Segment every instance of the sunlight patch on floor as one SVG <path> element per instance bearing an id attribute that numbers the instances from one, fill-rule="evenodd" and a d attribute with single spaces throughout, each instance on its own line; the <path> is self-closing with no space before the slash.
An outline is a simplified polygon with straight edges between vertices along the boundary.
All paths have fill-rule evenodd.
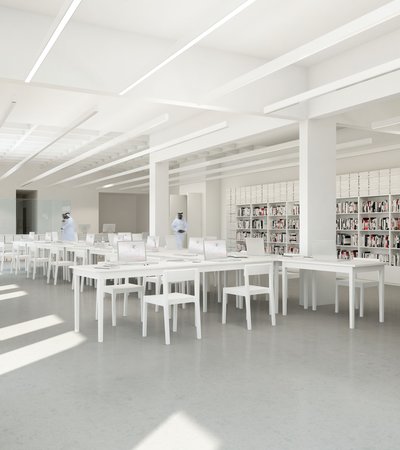
<path id="1" fill-rule="evenodd" d="M 0 328 L 0 341 L 2 341 L 33 332 L 53 326 L 64 322 L 61 318 L 55 315 L 46 316 L 31 320 Z"/>
<path id="2" fill-rule="evenodd" d="M 23 290 L 20 291 L 12 292 L 5 294 L 0 294 L 0 301 L 5 300 L 22 297 L 27 295 L 29 294 L 25 291 L 21 291 Z"/>
<path id="3" fill-rule="evenodd" d="M 196 422 L 184 412 L 180 411 L 175 413 L 168 418 L 156 428 L 141 442 L 131 450 L 152 450 L 156 449 L 171 450 L 218 450 L 221 445 L 220 440 L 202 426 Z"/>
<path id="4" fill-rule="evenodd" d="M 87 339 L 82 334 L 72 331 L 31 344 L 23 347 L 0 355 L 0 375 L 2 375 L 36 362 L 55 355 L 75 347 L 83 343 Z"/>
<path id="5" fill-rule="evenodd" d="M 8 285 L 4 285 L 0 286 L 0 291 L 3 291 L 15 289 L 19 289 L 19 286 L 15 284 L 10 284 Z"/>

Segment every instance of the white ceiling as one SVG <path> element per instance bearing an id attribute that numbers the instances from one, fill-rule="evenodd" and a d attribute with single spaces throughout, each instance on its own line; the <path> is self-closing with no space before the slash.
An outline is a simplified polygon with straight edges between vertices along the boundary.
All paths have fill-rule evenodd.
<path id="1" fill-rule="evenodd" d="M 157 136 L 181 129 L 180 135 L 232 117 L 231 113 L 205 111 L 196 107 L 167 105 L 158 99 L 199 102 L 211 91 L 275 58 L 390 2 L 381 0 L 259 0 L 124 96 L 117 94 L 160 62 L 172 52 L 242 4 L 244 0 L 129 0 L 83 0 L 30 84 L 24 82 L 56 18 L 66 3 L 62 0 L 0 0 L 0 120 L 12 101 L 16 101 L 16 105 L 0 130 L 0 175 L 20 161 L 44 147 L 86 111 L 95 108 L 99 113 L 27 163 L 22 182 L 125 133 L 165 113 L 169 114 L 169 121 L 150 131 L 141 133 L 124 143 L 90 157 L 40 182 L 37 186 L 45 186 L 58 178 L 67 177 L 144 148 Z M 230 105 L 236 114 L 249 112 L 260 115 L 264 105 L 307 89 L 308 70 L 324 60 L 396 30 L 400 19 L 394 19 L 301 62 L 300 66 L 281 71 L 225 98 L 224 105 Z M 211 148 L 171 164 L 222 154 L 236 153 L 239 148 L 251 149 L 297 138 L 296 124 L 271 132 L 263 133 L 215 148 Z M 354 138 L 364 134 L 371 123 L 399 115 L 399 99 L 395 97 L 381 102 L 376 102 L 343 114 L 337 119 L 361 126 L 353 132 Z M 85 178 L 82 182 L 148 164 L 145 157 Z M 389 140 L 398 139 L 396 126 L 386 130 L 394 133 L 383 137 Z M 36 127 L 22 143 L 21 139 L 32 127 Z M 377 139 L 385 133 L 369 133 Z"/>

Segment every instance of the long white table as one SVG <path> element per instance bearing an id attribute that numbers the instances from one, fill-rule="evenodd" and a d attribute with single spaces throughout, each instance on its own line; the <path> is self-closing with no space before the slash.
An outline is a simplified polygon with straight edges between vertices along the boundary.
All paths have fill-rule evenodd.
<path id="1" fill-rule="evenodd" d="M 355 325 L 355 280 L 358 274 L 369 272 L 377 272 L 379 276 L 379 321 L 384 323 L 384 270 L 385 264 L 374 259 L 354 260 L 326 260 L 317 258 L 295 257 L 289 257 L 287 258 L 282 258 L 282 314 L 287 316 L 287 273 L 289 269 L 295 269 L 311 271 L 317 271 L 338 273 L 347 275 L 349 279 L 349 326 L 352 330 Z M 312 309 L 316 310 L 316 288 L 315 279 L 313 275 L 312 280 Z M 304 283 L 304 307 L 308 308 L 307 283 Z"/>
<path id="2" fill-rule="evenodd" d="M 107 280 L 142 277 L 149 276 L 160 275 L 166 270 L 176 269 L 197 268 L 201 273 L 243 270 L 246 264 L 269 262 L 274 262 L 274 270 L 275 292 L 277 292 L 277 276 L 278 272 L 277 268 L 281 261 L 275 255 L 267 256 L 240 258 L 226 258 L 223 260 L 218 260 L 206 261 L 197 259 L 195 260 L 169 260 L 151 261 L 130 265 L 124 265 L 105 267 L 102 265 L 86 265 L 72 266 L 74 277 L 74 313 L 75 331 L 79 332 L 80 312 L 80 288 L 79 290 L 80 277 L 84 277 L 97 281 L 96 299 L 98 310 L 98 341 L 103 342 L 104 300 L 104 287 Z M 207 300 L 207 291 L 206 286 L 203 286 L 203 302 Z"/>

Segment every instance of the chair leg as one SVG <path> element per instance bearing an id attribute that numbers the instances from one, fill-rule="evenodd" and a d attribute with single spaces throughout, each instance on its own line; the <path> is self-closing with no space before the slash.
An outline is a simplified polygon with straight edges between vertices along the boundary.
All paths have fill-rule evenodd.
<path id="1" fill-rule="evenodd" d="M 201 339 L 201 323 L 200 308 L 200 304 L 199 300 L 196 300 L 195 303 L 194 307 L 195 309 L 195 315 L 196 333 L 197 339 Z"/>
<path id="2" fill-rule="evenodd" d="M 156 278 L 155 287 L 155 291 L 156 295 L 159 295 L 160 293 L 160 281 L 161 281 L 159 277 Z M 155 305 L 155 312 L 158 312 L 159 310 L 159 305 Z"/>
<path id="3" fill-rule="evenodd" d="M 127 316 L 127 309 L 128 297 L 129 293 L 127 292 L 124 293 L 123 311 L 123 316 Z"/>
<path id="4" fill-rule="evenodd" d="M 58 284 L 57 283 L 58 273 L 58 265 L 55 265 L 54 272 L 54 285 Z"/>
<path id="5" fill-rule="evenodd" d="M 84 285 L 84 281 L 85 279 L 82 275 L 81 280 L 81 284 L 80 289 L 82 293 L 83 291 Z"/>
<path id="6" fill-rule="evenodd" d="M 337 283 L 336 282 L 335 297 L 335 313 L 339 313 L 339 287 Z"/>
<path id="7" fill-rule="evenodd" d="M 222 324 L 226 324 L 227 305 L 227 293 L 223 291 L 222 308 Z"/>
<path id="8" fill-rule="evenodd" d="M 113 291 L 111 298 L 112 302 L 112 326 L 116 326 L 116 293 Z"/>
<path id="9" fill-rule="evenodd" d="M 148 306 L 147 302 L 143 302 L 143 309 L 142 328 L 142 336 L 145 337 L 147 336 L 147 318 Z"/>
<path id="10" fill-rule="evenodd" d="M 140 290 L 138 294 L 139 295 L 140 303 L 140 312 L 141 322 L 143 322 L 143 312 L 144 304 L 143 302 L 144 290 Z"/>
<path id="11" fill-rule="evenodd" d="M 164 319 L 165 337 L 165 341 L 166 345 L 169 345 L 170 343 L 170 336 L 169 317 L 169 307 L 166 303 L 163 308 L 164 312 Z"/>
<path id="12" fill-rule="evenodd" d="M 360 317 L 364 317 L 364 286 L 361 286 L 360 289 L 360 300 L 359 315 Z"/>
<path id="13" fill-rule="evenodd" d="M 48 265 L 47 276 L 47 283 L 48 285 L 50 281 L 51 269 L 51 265 L 50 261 Z"/>
<path id="14" fill-rule="evenodd" d="M 275 300 L 275 294 L 273 290 L 272 289 L 269 295 L 269 313 L 271 318 L 271 322 L 272 326 L 276 326 L 276 319 Z"/>
<path id="15" fill-rule="evenodd" d="M 247 329 L 250 330 L 252 329 L 251 318 L 251 310 L 250 299 L 250 295 L 246 295 L 245 298 L 246 313 Z"/>
<path id="16" fill-rule="evenodd" d="M 176 332 L 177 330 L 177 323 L 178 309 L 178 305 L 175 304 L 173 307 L 173 332 Z"/>

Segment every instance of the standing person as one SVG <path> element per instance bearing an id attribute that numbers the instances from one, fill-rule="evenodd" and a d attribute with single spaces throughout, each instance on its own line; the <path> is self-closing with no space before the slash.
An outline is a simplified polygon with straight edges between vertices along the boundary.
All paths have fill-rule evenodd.
<path id="1" fill-rule="evenodd" d="M 74 241 L 75 239 L 75 224 L 70 212 L 69 212 L 61 214 L 63 218 L 62 223 L 62 240 L 69 241 Z"/>
<path id="2" fill-rule="evenodd" d="M 188 226 L 187 222 L 183 219 L 183 212 L 178 212 L 176 217 L 173 221 L 171 225 L 171 227 L 173 230 L 176 237 L 176 240 L 177 248 L 182 250 L 185 234 L 187 230 Z"/>

